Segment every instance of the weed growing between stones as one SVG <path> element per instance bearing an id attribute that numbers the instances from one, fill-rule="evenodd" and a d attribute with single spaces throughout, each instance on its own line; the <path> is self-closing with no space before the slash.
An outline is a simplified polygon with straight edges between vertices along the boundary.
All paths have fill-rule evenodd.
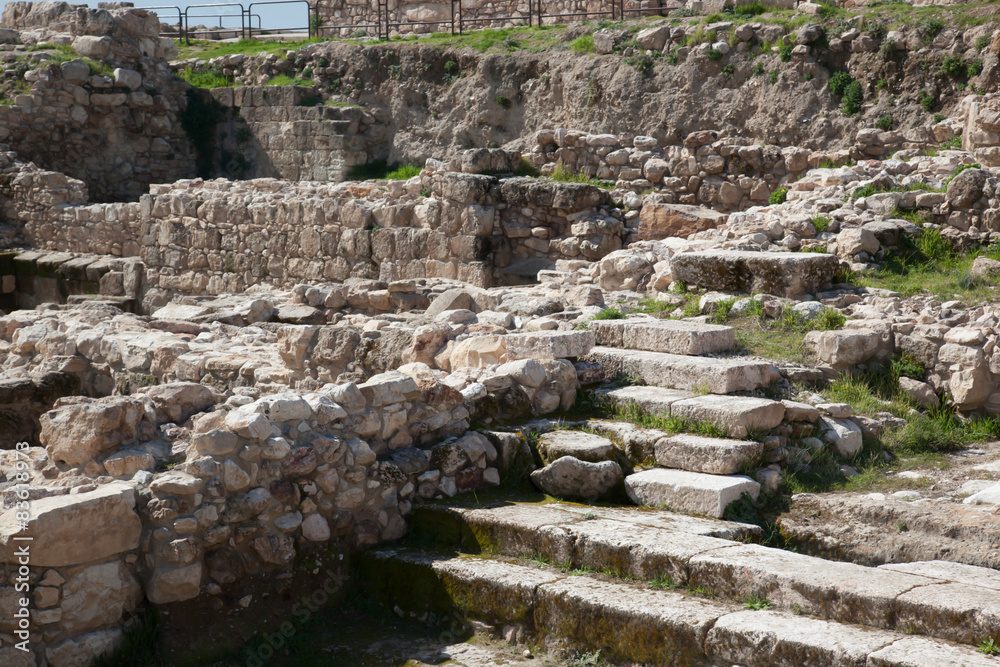
<path id="1" fill-rule="evenodd" d="M 676 588 L 676 584 L 669 575 L 661 574 L 648 582 L 649 587 L 661 590 L 671 590 Z"/>
<path id="2" fill-rule="evenodd" d="M 1000 655 L 1000 643 L 998 643 L 992 638 L 988 638 L 981 641 L 977 646 L 977 651 L 987 655 Z"/>
<path id="3" fill-rule="evenodd" d="M 577 652 L 574 657 L 569 659 L 566 663 L 567 667 L 605 667 L 606 663 L 601 657 L 601 650 L 594 652 Z"/>
<path id="4" fill-rule="evenodd" d="M 616 308 L 604 308 L 595 315 L 592 319 L 595 320 L 610 320 L 623 319 L 627 318 L 627 314 Z"/>
<path id="5" fill-rule="evenodd" d="M 745 599 L 743 603 L 744 608 L 752 610 L 767 610 L 773 606 L 771 602 L 766 597 L 757 595 L 755 592 Z"/>

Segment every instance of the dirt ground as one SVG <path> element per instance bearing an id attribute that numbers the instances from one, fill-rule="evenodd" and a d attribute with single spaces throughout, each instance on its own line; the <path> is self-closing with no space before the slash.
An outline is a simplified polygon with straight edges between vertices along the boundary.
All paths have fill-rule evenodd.
<path id="1" fill-rule="evenodd" d="M 993 442 L 941 456 L 888 475 L 872 492 L 846 492 L 793 495 L 791 508 L 779 518 L 779 526 L 783 535 L 801 551 L 831 559 L 846 560 L 869 565 L 939 559 L 1000 569 L 1000 506 L 964 504 L 963 500 L 1000 480 L 1000 443 Z"/>

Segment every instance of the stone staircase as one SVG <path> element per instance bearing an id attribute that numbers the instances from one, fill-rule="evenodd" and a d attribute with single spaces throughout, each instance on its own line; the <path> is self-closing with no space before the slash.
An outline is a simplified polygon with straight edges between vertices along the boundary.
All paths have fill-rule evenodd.
<path id="1" fill-rule="evenodd" d="M 510 504 L 487 508 L 427 507 L 414 510 L 413 535 L 428 547 L 421 549 L 382 549 L 368 553 L 360 569 L 365 582 L 384 604 L 418 616 L 424 613 L 457 614 L 504 630 L 503 634 L 578 650 L 599 651 L 605 660 L 655 664 L 776 666 L 827 665 L 901 666 L 926 665 L 998 666 L 1000 660 L 977 652 L 974 645 L 988 637 L 1000 637 L 1000 575 L 995 570 L 936 561 L 872 568 L 816 558 L 751 543 L 759 533 L 757 527 L 654 510 L 552 504 Z"/>

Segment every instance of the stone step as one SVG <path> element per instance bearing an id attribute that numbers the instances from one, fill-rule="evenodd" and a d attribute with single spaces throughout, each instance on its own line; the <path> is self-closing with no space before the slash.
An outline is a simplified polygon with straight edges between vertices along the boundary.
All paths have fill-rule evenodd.
<path id="1" fill-rule="evenodd" d="M 681 512 L 721 518 L 730 502 L 738 500 L 745 492 L 756 500 L 760 491 L 759 483 L 744 475 L 718 475 L 669 469 L 654 468 L 630 475 L 625 478 L 625 489 L 628 496 L 636 505 L 662 507 Z"/>
<path id="2" fill-rule="evenodd" d="M 678 417 L 693 422 L 709 423 L 724 431 L 731 438 L 743 438 L 753 431 L 767 431 L 781 424 L 785 416 L 785 406 L 781 402 L 763 398 L 709 394 L 697 396 L 681 391 L 656 387 L 633 386 L 597 392 L 597 398 L 622 410 L 636 409 L 649 415 Z"/>
<path id="3" fill-rule="evenodd" d="M 689 434 L 676 434 L 658 440 L 654 446 L 654 453 L 657 463 L 668 468 L 714 475 L 731 475 L 737 473 L 747 464 L 759 461 L 763 451 L 763 446 L 760 442 L 705 437 Z"/>
<path id="4" fill-rule="evenodd" d="M 735 329 L 726 326 L 681 320 L 643 319 L 607 320 L 599 320 L 590 322 L 590 329 L 594 334 L 596 344 L 602 346 L 659 352 L 683 355 L 701 355 L 723 352 L 731 349 L 735 344 Z"/>
<path id="5" fill-rule="evenodd" d="M 972 645 L 1000 633 L 1000 606 L 995 570 L 930 562 L 876 568 L 824 559 L 740 541 L 754 538 L 757 533 L 742 524 L 680 515 L 669 511 L 634 508 L 607 508 L 554 504 L 516 504 L 486 509 L 420 508 L 413 513 L 414 534 L 418 537 L 436 536 L 442 543 L 465 550 L 507 556 L 538 556 L 567 568 L 611 571 L 647 581 L 667 574 L 676 585 L 711 591 L 722 599 L 741 601 L 753 596 L 766 599 L 777 608 L 842 622 L 885 628 L 905 627 L 911 633 Z"/>
<path id="6" fill-rule="evenodd" d="M 554 640 L 582 651 L 599 651 L 605 659 L 653 664 L 741 664 L 749 666 L 798 667 L 802 665 L 876 665 L 885 667 L 959 665 L 974 667 L 996 665 L 996 661 L 967 647 L 890 631 L 864 628 L 776 611 L 748 611 L 730 602 L 712 600 L 676 590 L 656 590 L 641 582 L 627 582 L 590 575 L 569 576 L 565 571 L 492 558 L 457 556 L 420 550 L 382 549 L 367 553 L 360 568 L 365 588 L 386 606 L 416 615 L 428 612 L 459 615 L 500 627 L 517 626 L 528 638 Z"/>
<path id="7" fill-rule="evenodd" d="M 592 362 L 600 362 L 603 366 L 605 378 L 609 379 L 621 376 L 638 377 L 648 385 L 706 393 L 723 394 L 761 389 L 775 382 L 780 376 L 776 367 L 772 363 L 738 358 L 713 358 L 595 346 L 584 360 Z"/>
<path id="8" fill-rule="evenodd" d="M 568 430 L 556 430 L 541 435 L 538 442 L 538 449 L 543 461 L 550 462 L 565 456 L 572 456 L 582 461 L 597 462 L 609 460 L 614 448 L 613 444 L 608 438 L 582 431 Z"/>

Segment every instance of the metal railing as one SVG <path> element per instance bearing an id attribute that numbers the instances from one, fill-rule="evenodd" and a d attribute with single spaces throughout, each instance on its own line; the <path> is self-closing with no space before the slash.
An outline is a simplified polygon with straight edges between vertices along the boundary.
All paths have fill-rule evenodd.
<path id="1" fill-rule="evenodd" d="M 529 26 L 542 26 L 546 19 L 588 19 L 602 17 L 621 19 L 630 14 L 639 15 L 662 13 L 663 8 L 642 8 L 637 0 L 610 0 L 577 0 L 576 6 L 582 6 L 582 11 L 544 11 L 558 0 L 528 0 L 527 13 L 520 12 L 493 16 L 468 16 L 462 0 L 449 0 L 450 11 L 447 18 L 421 21 L 402 20 L 398 8 L 391 13 L 388 0 L 376 0 L 374 22 L 370 14 L 358 17 L 358 22 L 323 23 L 322 11 L 332 0 L 261 0 L 252 2 L 246 8 L 240 2 L 226 2 L 191 5 L 184 9 L 176 6 L 156 6 L 143 8 L 151 10 L 170 10 L 178 15 L 178 31 L 164 34 L 189 41 L 194 36 L 231 32 L 241 38 L 249 38 L 275 32 L 305 32 L 309 38 L 321 37 L 334 31 L 372 30 L 380 39 L 388 39 L 393 29 L 419 26 L 446 27 L 453 34 L 462 34 L 466 26 L 504 22 L 524 21 Z M 253 9 L 273 5 L 305 5 L 306 23 L 302 25 L 263 28 L 262 16 Z M 210 28 L 191 30 L 191 18 L 233 19 L 239 19 L 239 26 Z M 232 11 L 213 13 L 200 13 L 209 9 L 228 9 Z"/>

